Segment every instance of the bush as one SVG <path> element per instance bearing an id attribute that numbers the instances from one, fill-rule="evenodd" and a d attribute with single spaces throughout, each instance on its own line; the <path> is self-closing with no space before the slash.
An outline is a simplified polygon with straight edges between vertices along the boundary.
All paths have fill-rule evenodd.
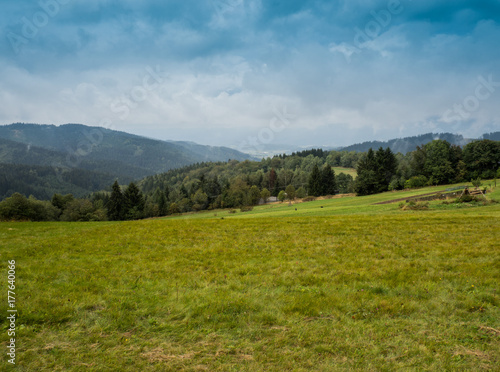
<path id="1" fill-rule="evenodd" d="M 83 199 L 75 199 L 67 204 L 65 209 L 61 217 L 62 221 L 74 222 L 91 221 L 102 221 L 107 219 L 106 213 L 103 208 L 94 208 L 94 206 L 89 200 Z"/>
<path id="2" fill-rule="evenodd" d="M 23 195 L 19 193 L 14 193 L 11 197 L 7 198 L 0 203 L 0 220 L 16 220 L 21 221 L 25 220 L 36 221 L 44 221 L 57 220 L 60 210 L 52 205 L 50 202 L 37 200 L 33 197 L 27 198 Z"/>
<path id="3" fill-rule="evenodd" d="M 253 207 L 251 206 L 242 206 L 240 209 L 241 212 L 248 212 L 253 210 Z"/>
<path id="4" fill-rule="evenodd" d="M 307 195 L 306 191 L 304 187 L 300 187 L 297 191 L 296 193 L 296 197 L 301 198 L 305 198 Z"/>
<path id="5" fill-rule="evenodd" d="M 415 176 L 410 178 L 410 179 L 405 182 L 405 188 L 409 189 L 416 188 L 420 188 L 426 186 L 429 181 L 428 180 L 426 176 L 421 175 L 419 176 Z"/>
<path id="6" fill-rule="evenodd" d="M 315 199 L 317 198 L 313 196 L 309 196 L 305 198 L 304 197 L 303 202 L 309 202 L 317 200 Z"/>
<path id="7" fill-rule="evenodd" d="M 429 205 L 429 203 L 427 202 L 420 202 L 410 201 L 406 204 L 402 203 L 398 206 L 403 210 L 427 210 Z"/>

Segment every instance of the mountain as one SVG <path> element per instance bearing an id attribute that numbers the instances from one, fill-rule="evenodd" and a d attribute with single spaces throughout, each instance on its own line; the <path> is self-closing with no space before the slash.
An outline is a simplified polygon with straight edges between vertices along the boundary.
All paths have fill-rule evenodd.
<path id="1" fill-rule="evenodd" d="M 185 142 L 161 141 L 113 130 L 76 124 L 57 125 L 19 124 L 0 126 L 0 138 L 63 153 L 66 160 L 67 166 L 76 167 L 84 162 L 95 161 L 117 162 L 142 169 L 148 175 L 155 174 L 194 163 L 210 161 L 244 160 L 252 158 L 250 156 L 229 148 L 223 147 L 204 146 Z M 108 170 L 114 168 L 108 166 Z"/>
<path id="2" fill-rule="evenodd" d="M 126 133 L 98 127 L 93 127 L 77 124 L 68 124 L 60 126 L 16 123 L 9 125 L 0 126 L 0 162 L 4 176 L 1 181 L 0 197 L 7 195 L 12 190 L 26 190 L 25 194 L 43 198 L 49 192 L 73 192 L 75 196 L 100 190 L 105 183 L 111 184 L 116 179 L 123 184 L 172 169 L 203 162 L 251 159 L 251 156 L 226 147 L 205 146 L 189 142 L 160 141 Z M 68 182 L 68 178 L 75 179 L 78 172 L 94 182 Z M 53 167 L 52 174 L 46 167 Z M 30 179 L 29 174 L 38 176 Z M 16 169 L 20 170 L 16 177 Z"/>
<path id="3" fill-rule="evenodd" d="M 482 138 L 485 139 L 496 141 L 500 141 L 500 132 L 494 132 L 490 133 L 484 134 Z"/>
<path id="4" fill-rule="evenodd" d="M 389 147 L 395 153 L 399 152 L 403 154 L 416 150 L 416 146 L 420 146 L 438 139 L 445 140 L 454 145 L 463 146 L 472 141 L 469 139 L 465 139 L 462 135 L 458 135 L 449 133 L 442 133 L 438 134 L 432 133 L 423 134 L 423 135 L 394 139 L 387 141 L 370 141 L 341 148 L 342 151 L 346 151 L 367 152 L 370 148 L 375 149 L 381 147 L 385 148 Z"/>
<path id="5" fill-rule="evenodd" d="M 41 200 L 49 200 L 54 193 L 67 194 L 72 194 L 76 197 L 83 197 L 94 191 L 108 189 L 114 181 L 115 177 L 111 175 L 75 168 L 70 168 L 66 169 L 46 166 L 11 164 L 0 164 L 0 200 L 10 196 L 15 192 L 21 193 L 27 196 L 32 195 Z"/>

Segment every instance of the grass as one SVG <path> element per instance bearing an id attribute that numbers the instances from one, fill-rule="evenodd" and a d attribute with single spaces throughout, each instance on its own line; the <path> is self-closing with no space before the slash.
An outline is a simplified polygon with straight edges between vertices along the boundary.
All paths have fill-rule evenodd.
<path id="1" fill-rule="evenodd" d="M 497 205 L 456 209 L 432 209 L 433 201 L 428 211 L 400 211 L 398 203 L 373 206 L 374 202 L 406 197 L 415 191 L 360 198 L 335 199 L 299 204 L 297 212 L 286 205 L 259 207 L 250 212 L 221 217 L 222 211 L 176 218 L 114 223 L 0 223 L 0 254 L 6 282 L 6 260 L 17 260 L 18 341 L 17 368 L 22 371 L 112 370 L 129 371 L 289 371 L 376 370 L 496 370 L 500 362 L 500 248 L 499 210 Z M 7 317 L 2 316 L 1 342 L 6 345 Z M 2 291 L 1 304 L 7 304 L 6 289 Z M 0 368 L 6 370 L 5 355 Z"/>
<path id="2" fill-rule="evenodd" d="M 340 174 L 338 173 L 342 173 L 350 175 L 355 179 L 357 176 L 357 172 L 355 168 L 336 167 L 332 167 L 332 168 L 336 175 Z"/>
<path id="3" fill-rule="evenodd" d="M 227 210 L 206 211 L 199 213 L 190 213 L 167 218 L 170 219 L 206 219 L 235 218 L 300 217 L 329 216 L 376 215 L 398 215 L 402 213 L 399 207 L 400 201 L 381 205 L 376 203 L 385 202 L 398 199 L 404 199 L 420 195 L 436 192 L 442 192 L 453 185 L 443 185 L 445 186 L 430 187 L 414 190 L 389 192 L 361 197 L 350 196 L 346 197 L 319 200 L 302 203 L 297 201 L 290 204 L 287 200 L 283 203 L 276 203 L 254 207 L 252 211 L 242 213 L 238 209 L 236 213 L 231 213 Z M 468 206 L 458 206 L 454 205 L 444 206 L 442 201 L 430 202 L 430 208 L 436 212 L 441 211 L 448 213 L 456 213 L 467 216 L 482 215 L 498 216 L 500 209 L 500 204 L 487 208 L 467 208 Z M 500 186 L 487 195 L 489 199 L 493 198 L 500 201 Z"/>

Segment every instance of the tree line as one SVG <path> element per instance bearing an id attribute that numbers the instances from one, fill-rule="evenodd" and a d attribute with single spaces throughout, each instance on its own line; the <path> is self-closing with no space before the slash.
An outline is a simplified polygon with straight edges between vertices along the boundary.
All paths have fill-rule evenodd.
<path id="1" fill-rule="evenodd" d="M 310 150 L 290 155 L 281 155 L 256 161 L 236 161 L 196 164 L 146 178 L 136 183 L 131 183 L 126 187 L 120 186 L 117 181 L 106 190 L 81 199 L 55 194 L 50 201 L 39 201 L 32 197 L 27 198 L 20 194 L 15 194 L 0 203 L 0 219 L 83 221 L 102 220 L 127 220 L 163 216 L 185 212 L 229 208 L 239 208 L 253 206 L 274 196 L 281 200 L 347 193 L 366 195 L 392 190 L 463 182 L 478 178 L 489 179 L 500 177 L 500 142 L 488 140 L 473 141 L 462 148 L 443 140 L 434 140 L 405 155 L 393 153 L 390 148 L 369 149 L 366 153 L 339 151 Z M 332 167 L 348 166 L 356 168 L 357 174 L 356 179 L 344 172 L 335 173 Z"/>

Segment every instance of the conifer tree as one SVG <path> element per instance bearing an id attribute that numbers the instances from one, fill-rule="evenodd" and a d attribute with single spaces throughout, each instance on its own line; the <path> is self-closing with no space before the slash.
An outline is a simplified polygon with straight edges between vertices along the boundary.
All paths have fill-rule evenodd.
<path id="1" fill-rule="evenodd" d="M 108 218 L 113 221 L 117 221 L 123 219 L 123 202 L 124 200 L 122 192 L 117 180 L 116 179 L 112 187 L 112 191 L 109 202 L 107 205 L 108 213 Z"/>
<path id="2" fill-rule="evenodd" d="M 337 187 L 336 181 L 335 174 L 332 168 L 328 163 L 323 169 L 322 171 L 321 178 L 321 190 L 322 188 L 321 194 L 324 195 L 334 195 L 336 191 Z"/>
<path id="3" fill-rule="evenodd" d="M 123 194 L 124 203 L 123 201 L 124 212 L 123 214 L 125 219 L 135 219 L 142 218 L 145 204 L 144 198 L 141 191 L 138 188 L 132 181 Z"/>
<path id="4" fill-rule="evenodd" d="M 315 164 L 310 175 L 309 180 L 308 187 L 309 185 L 309 195 L 314 196 L 320 196 L 322 192 L 322 178 L 321 173 L 317 164 Z"/>
<path id="5" fill-rule="evenodd" d="M 377 164 L 375 156 L 373 149 L 370 148 L 366 155 L 358 161 L 357 172 L 358 174 L 355 183 L 355 190 L 358 195 L 368 195 L 373 194 L 377 192 L 378 179 L 377 178 Z"/>

